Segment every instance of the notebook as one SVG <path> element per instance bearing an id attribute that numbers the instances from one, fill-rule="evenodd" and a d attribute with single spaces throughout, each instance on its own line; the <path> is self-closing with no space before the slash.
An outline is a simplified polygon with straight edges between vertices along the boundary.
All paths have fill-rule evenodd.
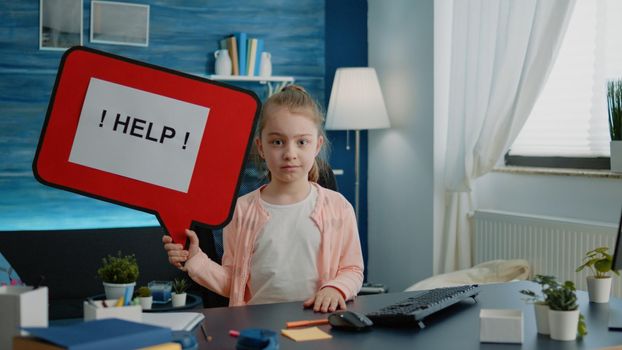
<path id="1" fill-rule="evenodd" d="M 23 330 L 27 331 L 30 336 L 45 340 L 50 343 L 69 350 L 105 350 L 125 348 L 141 348 L 171 342 L 172 338 L 171 329 L 145 324 L 112 318 L 83 322 L 70 325 L 45 327 L 24 327 Z"/>

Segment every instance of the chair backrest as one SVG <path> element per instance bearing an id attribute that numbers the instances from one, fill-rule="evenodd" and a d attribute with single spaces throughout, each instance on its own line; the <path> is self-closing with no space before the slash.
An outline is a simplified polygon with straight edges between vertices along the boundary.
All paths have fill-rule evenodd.
<path id="1" fill-rule="evenodd" d="M 30 231 L 0 231 L 0 251 L 19 276 L 22 281 L 28 285 L 38 285 L 43 275 L 42 285 L 49 287 L 50 319 L 83 317 L 82 302 L 85 298 L 104 293 L 102 283 L 97 277 L 97 270 L 101 264 L 102 258 L 110 254 L 115 255 L 120 250 L 123 255 L 134 254 L 139 264 L 140 274 L 136 285 L 145 285 L 152 280 L 171 280 L 176 277 L 183 276 L 182 272 L 170 265 L 166 254 L 162 247 L 161 238 L 164 233 L 161 227 L 144 227 L 140 228 L 121 228 L 78 230 Z"/>

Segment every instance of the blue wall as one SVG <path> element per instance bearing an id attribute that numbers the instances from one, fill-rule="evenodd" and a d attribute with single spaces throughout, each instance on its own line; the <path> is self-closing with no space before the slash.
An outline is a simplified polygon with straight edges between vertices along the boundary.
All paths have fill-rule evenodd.
<path id="1" fill-rule="evenodd" d="M 367 3 L 363 0 L 332 1 L 326 0 L 301 0 L 286 3 L 281 0 L 164 0 L 156 1 L 136 0 L 131 3 L 150 4 L 150 30 L 149 47 L 90 44 L 89 39 L 90 1 L 84 0 L 84 45 L 161 66 L 194 74 L 213 74 L 214 53 L 221 38 L 233 32 L 242 31 L 265 40 L 265 49 L 272 53 L 273 75 L 291 75 L 326 107 L 335 69 L 342 66 L 367 66 Z M 0 2 L 0 120 L 0 231 L 158 225 L 152 215 L 44 186 L 33 178 L 31 166 L 62 51 L 38 50 L 39 0 L 22 0 Z M 345 132 L 332 132 L 328 134 L 333 145 L 331 160 L 333 168 L 344 170 L 344 175 L 337 177 L 340 191 L 353 203 L 354 197 L 353 151 L 345 149 Z M 367 216 L 366 211 L 366 134 L 363 137 L 360 228 L 362 241 L 366 245 Z M 242 87 L 254 90 L 262 99 L 267 89 L 256 84 L 240 83 Z M 353 146 L 354 139 L 352 133 L 349 142 Z"/>
<path id="2" fill-rule="evenodd" d="M 367 2 L 359 0 L 346 0 L 334 1 L 326 0 L 326 60 L 325 101 L 329 101 L 330 93 L 336 69 L 342 67 L 366 67 L 368 63 L 367 28 Z M 346 131 L 329 131 L 328 136 L 332 143 L 331 164 L 334 169 L 344 169 L 344 175 L 337 177 L 339 190 L 345 196 L 354 204 L 355 190 L 354 185 L 355 181 L 354 170 L 354 132 L 350 132 L 348 141 Z M 366 267 L 368 258 L 367 249 L 367 131 L 361 131 L 361 163 L 359 208 L 360 214 L 358 221 L 362 247 Z M 350 150 L 346 148 L 349 142 Z"/>
<path id="3" fill-rule="evenodd" d="M 157 225 L 157 221 L 150 215 L 44 186 L 36 182 L 32 175 L 31 165 L 60 58 L 63 52 L 38 50 L 39 0 L 24 1 L 7 1 L 0 4 L 0 113 L 0 214 L 0 230 L 74 228 Z M 325 49 L 324 0 L 308 0 L 296 1 L 296 7 L 285 6 L 282 1 L 269 0 L 259 1 L 248 0 L 242 1 L 217 0 L 203 1 L 143 1 L 132 2 L 150 4 L 150 33 L 149 48 L 89 43 L 90 1 L 84 1 L 84 45 L 173 69 L 195 74 L 213 74 L 214 53 L 220 39 L 233 32 L 240 31 L 265 39 L 265 49 L 273 54 L 273 75 L 291 75 L 324 104 L 324 63 Z M 257 84 L 244 83 L 243 87 L 255 90 L 260 97 L 265 97 L 265 89 Z"/>

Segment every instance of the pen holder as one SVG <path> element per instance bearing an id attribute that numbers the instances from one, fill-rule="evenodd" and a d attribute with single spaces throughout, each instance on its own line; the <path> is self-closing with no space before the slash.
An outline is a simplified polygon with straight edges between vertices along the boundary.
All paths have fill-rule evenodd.
<path id="1" fill-rule="evenodd" d="M 12 341 L 13 337 L 20 334 L 19 328 L 23 327 L 48 327 L 48 291 L 47 287 L 42 287 L 35 289 L 25 286 L 1 286 L 0 291 L 0 349 L 12 349 Z"/>
<path id="2" fill-rule="evenodd" d="M 104 307 L 103 301 L 92 301 L 92 304 L 86 301 L 83 303 L 84 311 L 84 321 L 111 318 L 118 318 L 138 322 L 142 322 L 142 309 L 140 305 L 134 305 L 115 307 L 117 300 L 115 299 L 105 300 L 107 307 Z"/>

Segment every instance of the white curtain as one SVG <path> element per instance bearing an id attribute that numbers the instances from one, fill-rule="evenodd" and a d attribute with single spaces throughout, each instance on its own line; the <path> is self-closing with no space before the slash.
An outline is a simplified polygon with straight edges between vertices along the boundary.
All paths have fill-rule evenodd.
<path id="1" fill-rule="evenodd" d="M 440 256 L 434 257 L 441 273 L 472 267 L 472 232 L 468 216 L 473 210 L 471 191 L 472 181 L 490 171 L 515 138 L 526 120 L 548 76 L 565 32 L 574 4 L 574 0 L 455 0 L 450 8 L 453 14 L 450 43 L 451 57 L 449 65 L 449 90 L 447 114 L 447 139 L 445 159 L 445 207 Z"/>

